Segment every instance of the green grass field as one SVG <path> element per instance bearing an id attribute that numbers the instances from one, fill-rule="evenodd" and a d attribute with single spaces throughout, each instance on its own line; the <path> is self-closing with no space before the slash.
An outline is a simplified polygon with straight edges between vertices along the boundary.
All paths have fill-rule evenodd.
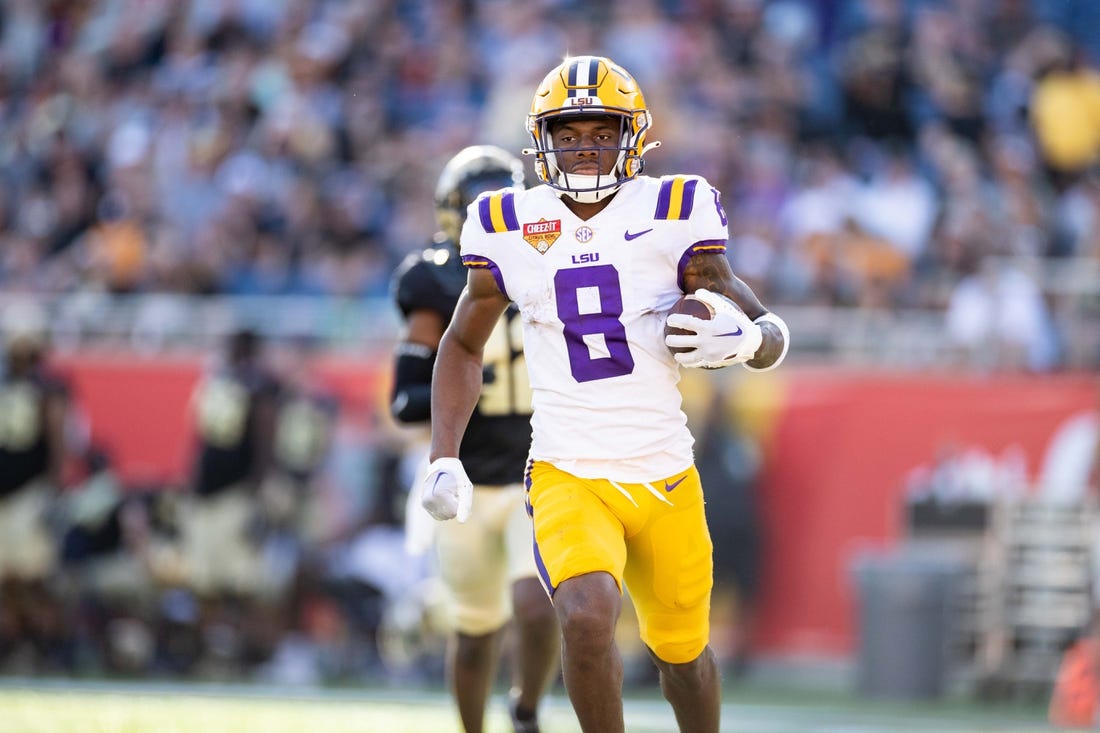
<path id="1" fill-rule="evenodd" d="M 0 680 L 0 733 L 445 733 L 459 730 L 449 702 L 441 691 L 386 689 L 292 691 L 246 686 L 184 685 L 157 685 L 149 683 Z M 723 711 L 723 730 L 744 733 L 904 733 L 913 731 L 1035 733 L 1048 730 L 1040 704 L 992 707 L 965 701 L 910 703 L 867 701 L 832 692 L 751 687 L 728 690 Z M 630 695 L 625 703 L 627 730 L 633 733 L 668 733 L 677 730 L 671 711 L 661 698 Z M 559 689 L 543 704 L 542 733 L 572 733 L 578 729 L 568 702 Z M 489 714 L 487 733 L 510 733 L 502 697 L 497 697 Z"/>
<path id="2" fill-rule="evenodd" d="M 379 689 L 291 692 L 248 686 L 172 685 L 112 683 L 20 682 L 0 681 L 0 733 L 341 733 L 447 733 L 459 729 L 447 698 L 439 691 Z M 1039 706 L 992 707 L 963 702 L 907 704 L 862 701 L 843 695 L 768 689 L 729 690 L 723 712 L 723 731 L 743 733 L 907 733 L 917 731 L 948 733 L 1004 732 L 1029 733 L 1048 730 Z M 671 712 L 663 700 L 650 696 L 629 696 L 625 704 L 627 728 L 631 733 L 669 733 L 677 730 Z M 567 699 L 559 690 L 546 701 L 542 715 L 544 733 L 574 733 L 578 729 Z M 500 697 L 496 698 L 490 716 L 486 733 L 511 733 Z"/>

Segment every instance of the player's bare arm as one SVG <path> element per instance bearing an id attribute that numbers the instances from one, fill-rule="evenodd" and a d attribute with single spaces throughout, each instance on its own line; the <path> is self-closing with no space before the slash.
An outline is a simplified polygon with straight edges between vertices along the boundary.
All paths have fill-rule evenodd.
<path id="1" fill-rule="evenodd" d="M 725 255 L 716 253 L 699 253 L 691 257 L 683 273 L 684 291 L 690 293 L 701 288 L 724 295 L 735 303 L 754 321 L 764 315 L 767 311 L 751 288 L 734 274 Z M 773 364 L 783 354 L 784 336 L 775 324 L 765 321 L 760 323 L 763 339 L 755 357 L 746 363 L 754 369 L 763 369 Z"/>
<path id="2" fill-rule="evenodd" d="M 442 316 L 435 310 L 424 308 L 413 311 L 409 314 L 406 324 L 405 342 L 424 346 L 434 351 L 439 345 L 445 326 Z"/>
<path id="3" fill-rule="evenodd" d="M 480 394 L 482 385 L 482 359 L 483 349 L 497 321 L 505 311 L 509 302 L 499 289 L 492 274 L 486 270 L 471 270 L 468 275 L 467 287 L 459 299 L 451 322 L 439 344 L 432 384 L 432 435 L 429 459 L 434 460 L 440 457 L 457 456 L 461 439 Z"/>

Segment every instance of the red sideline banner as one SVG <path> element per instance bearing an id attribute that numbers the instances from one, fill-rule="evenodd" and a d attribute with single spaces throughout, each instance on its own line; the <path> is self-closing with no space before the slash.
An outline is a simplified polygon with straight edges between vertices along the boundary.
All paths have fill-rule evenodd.
<path id="1" fill-rule="evenodd" d="M 756 650 L 769 654 L 848 656 L 854 651 L 856 609 L 851 565 L 858 550 L 889 546 L 901 539 L 906 484 L 912 475 L 930 466 L 947 450 L 985 454 L 993 461 L 1022 461 L 1030 481 L 1036 478 L 1061 429 L 1081 415 L 1095 415 L 1099 404 L 1096 377 L 1086 375 L 978 377 L 867 373 L 832 370 L 787 369 L 741 378 L 735 395 L 763 448 L 765 460 L 759 492 L 764 537 L 762 580 L 754 634 Z M 69 378 L 95 438 L 108 446 L 126 482 L 180 482 L 185 479 L 191 448 L 187 404 L 204 362 L 198 357 L 158 357 L 153 359 L 125 355 L 73 354 L 54 360 Z M 369 427 L 383 419 L 389 364 L 388 357 L 350 359 L 326 358 L 318 369 L 342 400 L 344 415 Z"/>
<path id="2" fill-rule="evenodd" d="M 860 550 L 889 546 L 901 540 L 908 478 L 930 467 L 946 451 L 988 456 L 990 464 L 1021 464 L 1029 482 L 1034 483 L 1062 428 L 1084 416 L 1095 416 L 1099 404 L 1097 379 L 1092 376 L 957 376 L 860 374 L 849 371 L 789 371 L 782 378 L 782 398 L 775 403 L 760 490 L 764 528 L 764 576 L 754 638 L 758 649 L 772 654 L 846 656 L 854 652 L 857 612 L 852 563 Z"/>
<path id="3" fill-rule="evenodd" d="M 68 380 L 80 411 L 87 422 L 93 440 L 108 449 L 123 480 L 129 484 L 181 484 L 187 478 L 193 447 L 188 404 L 205 364 L 204 358 L 198 355 L 143 357 L 130 354 L 105 354 L 96 352 L 62 355 L 51 362 Z M 376 359 L 328 357 L 319 359 L 316 366 L 318 376 L 340 400 L 342 419 L 369 425 L 376 416 L 387 389 L 389 361 L 387 355 Z"/>

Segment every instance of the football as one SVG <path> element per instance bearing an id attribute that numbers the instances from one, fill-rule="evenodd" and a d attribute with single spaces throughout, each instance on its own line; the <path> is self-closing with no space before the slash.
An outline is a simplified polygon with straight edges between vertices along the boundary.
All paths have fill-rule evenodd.
<path id="1" fill-rule="evenodd" d="M 714 314 L 708 305 L 694 296 L 688 294 L 680 297 L 673 305 L 666 315 L 677 313 L 687 314 L 701 319 L 708 320 L 712 318 Z M 666 336 L 673 334 L 690 334 L 694 332 L 684 329 L 671 327 L 666 323 L 664 331 Z M 683 347 L 668 347 L 674 353 L 678 353 L 691 350 Z"/>

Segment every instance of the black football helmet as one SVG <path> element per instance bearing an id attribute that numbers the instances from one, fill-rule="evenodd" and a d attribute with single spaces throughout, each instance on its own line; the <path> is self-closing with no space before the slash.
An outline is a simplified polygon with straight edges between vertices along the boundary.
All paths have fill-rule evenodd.
<path id="1" fill-rule="evenodd" d="M 450 159 L 444 167 L 438 179 L 435 195 L 437 225 L 449 242 L 457 244 L 466 216 L 467 206 L 483 192 L 509 187 L 525 188 L 525 177 L 523 164 L 517 157 L 498 147 L 490 145 L 478 145 L 465 148 Z"/>

